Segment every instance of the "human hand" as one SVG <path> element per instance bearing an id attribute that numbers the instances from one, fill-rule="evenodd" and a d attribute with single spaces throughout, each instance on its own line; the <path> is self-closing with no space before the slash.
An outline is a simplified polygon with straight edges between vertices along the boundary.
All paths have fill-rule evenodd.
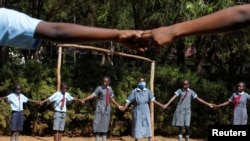
<path id="1" fill-rule="evenodd" d="M 35 104 L 39 106 L 40 106 L 40 101 L 35 101 Z"/>
<path id="2" fill-rule="evenodd" d="M 127 109 L 123 106 L 119 106 L 119 110 L 123 112 Z"/>
<path id="3" fill-rule="evenodd" d="M 117 40 L 117 42 L 122 44 L 128 48 L 134 50 L 143 52 L 147 50 L 148 42 L 148 40 L 145 40 L 141 39 L 141 34 L 142 36 L 143 31 L 139 30 L 119 30 L 119 36 Z"/>
<path id="4" fill-rule="evenodd" d="M 40 106 L 44 105 L 43 104 L 42 100 L 41 102 L 40 100 L 38 104 L 40 105 L 38 106 Z"/>
<path id="5" fill-rule="evenodd" d="M 211 108 L 215 108 L 214 107 L 215 104 L 211 103 L 210 102 L 208 106 Z"/>
<path id="6" fill-rule="evenodd" d="M 81 102 L 83 104 L 86 102 L 85 99 L 82 99 Z"/>
<path id="7" fill-rule="evenodd" d="M 164 111 L 164 105 L 162 103 L 161 107 Z"/>
<path id="8" fill-rule="evenodd" d="M 168 104 L 165 104 L 165 106 L 164 104 L 162 108 L 164 109 L 168 108 Z"/>
<path id="9" fill-rule="evenodd" d="M 147 40 L 149 43 L 151 48 L 160 49 L 163 45 L 167 45 L 171 43 L 175 40 L 175 34 L 174 34 L 172 26 L 164 26 L 166 27 L 161 27 L 149 30 L 147 30 L 142 33 L 142 37 L 141 38 L 145 41 Z"/>
<path id="10" fill-rule="evenodd" d="M 213 105 L 213 109 L 217 109 L 219 106 L 215 104 Z"/>

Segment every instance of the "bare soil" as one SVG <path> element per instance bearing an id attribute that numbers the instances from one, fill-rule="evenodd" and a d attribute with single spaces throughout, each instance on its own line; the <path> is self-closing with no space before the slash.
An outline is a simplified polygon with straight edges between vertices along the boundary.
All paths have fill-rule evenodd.
<path id="1" fill-rule="evenodd" d="M 20 136 L 19 139 L 19 141 L 53 141 L 53 137 L 44 137 L 34 136 L 36 137 L 28 136 Z M 63 136 L 62 141 L 95 141 L 95 138 L 93 137 L 76 137 L 72 138 L 68 137 L 64 137 Z M 111 137 L 106 140 L 108 141 L 134 141 L 134 139 L 129 136 L 124 136 L 122 137 Z M 155 136 L 154 139 L 154 141 L 178 141 L 178 139 L 176 138 L 165 137 L 159 136 Z M 0 141 L 9 141 L 10 139 L 10 137 L 6 136 L 0 136 Z M 194 139 L 190 138 L 189 141 L 207 141 L 204 139 Z M 139 141 L 147 141 L 147 139 L 139 139 Z"/>

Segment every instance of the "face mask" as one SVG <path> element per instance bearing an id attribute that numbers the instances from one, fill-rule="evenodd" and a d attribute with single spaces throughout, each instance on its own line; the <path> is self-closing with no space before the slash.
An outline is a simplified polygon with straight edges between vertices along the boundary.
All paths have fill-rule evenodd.
<path id="1" fill-rule="evenodd" d="M 139 82 L 138 85 L 139 88 L 142 89 L 146 87 L 146 83 L 144 82 Z"/>

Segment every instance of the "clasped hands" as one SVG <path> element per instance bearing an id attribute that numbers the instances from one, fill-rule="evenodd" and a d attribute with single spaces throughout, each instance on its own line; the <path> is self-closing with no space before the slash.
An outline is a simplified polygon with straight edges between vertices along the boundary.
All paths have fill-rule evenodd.
<path id="1" fill-rule="evenodd" d="M 148 50 L 148 48 L 160 49 L 161 46 L 170 44 L 170 43 L 174 41 L 176 35 L 175 35 L 171 26 L 167 26 L 169 27 L 162 27 L 149 30 L 144 30 L 146 31 L 140 30 L 121 30 L 120 29 L 118 38 L 116 41 L 120 43 L 133 50 L 140 51 L 142 51 L 143 52 Z"/>

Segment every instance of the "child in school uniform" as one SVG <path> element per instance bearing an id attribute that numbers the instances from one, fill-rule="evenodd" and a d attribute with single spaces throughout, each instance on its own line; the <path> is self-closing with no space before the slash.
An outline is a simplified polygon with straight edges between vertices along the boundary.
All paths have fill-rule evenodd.
<path id="1" fill-rule="evenodd" d="M 54 118 L 53 125 L 54 137 L 54 141 L 61 141 L 62 135 L 64 130 L 66 119 L 66 110 L 67 110 L 66 106 L 66 102 L 69 101 L 77 101 L 81 102 L 80 99 L 77 99 L 71 96 L 67 91 L 68 87 L 66 83 L 63 82 L 61 85 L 60 89 L 61 90 L 56 92 L 48 98 L 40 102 L 40 106 L 41 105 L 46 102 L 53 102 L 54 108 Z"/>
<path id="2" fill-rule="evenodd" d="M 32 103 L 39 104 L 39 102 L 34 100 L 32 100 L 28 98 L 23 94 L 21 92 L 22 88 L 21 85 L 17 84 L 16 86 L 15 84 L 15 92 L 11 93 L 8 95 L 0 98 L 0 100 L 6 100 L 10 103 L 11 111 L 12 109 L 11 116 L 11 134 L 10 141 L 18 141 L 19 139 L 19 131 L 20 133 L 23 129 L 23 103 L 31 102 Z"/>
<path id="3" fill-rule="evenodd" d="M 121 107 L 117 102 L 114 97 L 116 95 L 114 95 L 112 87 L 111 88 L 110 83 L 111 81 L 109 76 L 104 76 L 102 79 L 102 84 L 97 87 L 94 92 L 85 98 L 82 99 L 82 103 L 84 103 L 91 99 L 96 98 L 98 99 L 94 115 L 93 124 L 93 131 L 95 135 L 95 141 L 99 141 L 100 134 L 102 137 L 102 141 L 106 141 L 110 122 L 111 114 L 111 103 L 113 103 L 119 108 Z"/>
<path id="4" fill-rule="evenodd" d="M 189 80 L 184 80 L 182 84 L 183 84 L 183 87 L 175 91 L 175 93 L 172 97 L 163 107 L 163 109 L 166 109 L 170 104 L 173 101 L 178 97 L 180 97 L 179 101 L 176 108 L 173 118 L 172 125 L 178 127 L 178 140 L 181 141 L 182 141 L 182 135 L 183 127 L 185 127 L 185 141 L 188 141 L 189 137 L 189 130 L 191 118 L 191 101 L 192 99 L 196 99 L 199 102 L 210 107 L 211 109 L 213 106 L 213 104 L 211 104 L 205 101 L 198 97 L 198 96 L 193 90 L 188 87 L 190 87 L 190 83 Z"/>
<path id="5" fill-rule="evenodd" d="M 226 106 L 230 104 L 233 104 L 234 110 L 233 108 L 232 123 L 234 125 L 247 125 L 248 118 L 247 109 L 247 101 L 250 101 L 250 95 L 246 92 L 245 91 L 245 83 L 243 82 L 239 82 L 238 84 L 237 91 L 232 94 L 228 100 L 223 103 L 216 105 L 214 105 L 214 109 L 215 108 Z"/>

